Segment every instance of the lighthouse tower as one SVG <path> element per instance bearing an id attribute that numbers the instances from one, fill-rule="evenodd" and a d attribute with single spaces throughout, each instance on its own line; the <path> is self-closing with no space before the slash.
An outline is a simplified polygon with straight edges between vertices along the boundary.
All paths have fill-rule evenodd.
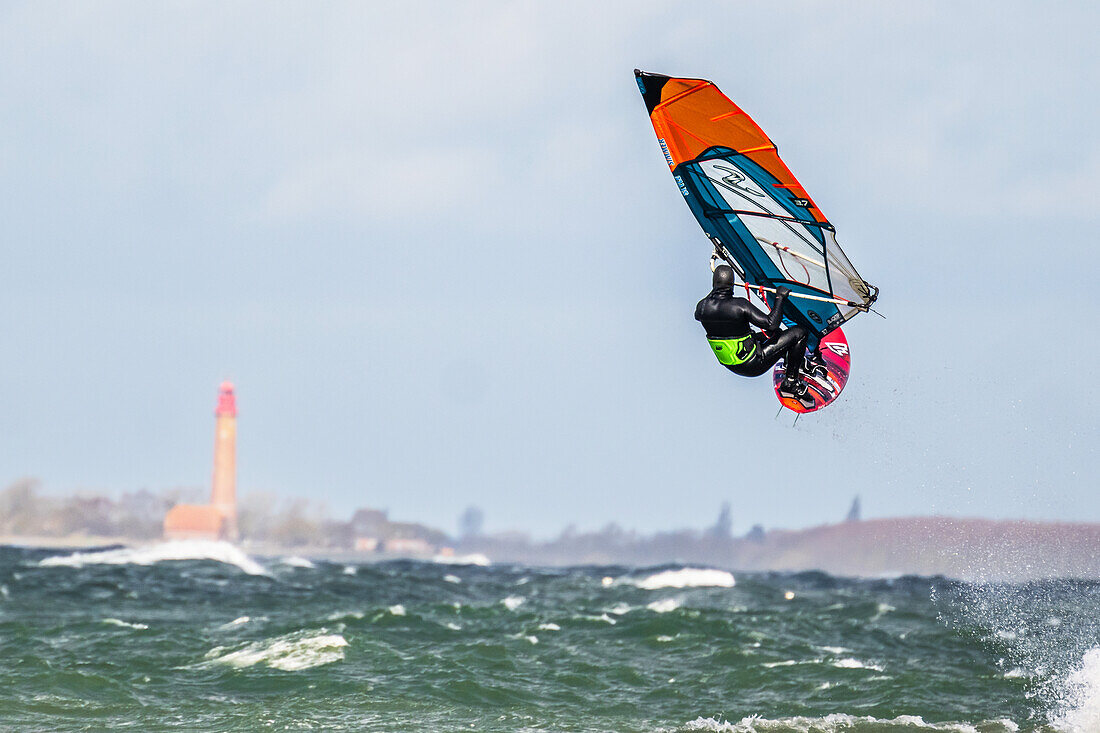
<path id="1" fill-rule="evenodd" d="M 214 461 L 210 503 L 206 505 L 190 505 L 178 504 L 170 509 L 164 520 L 164 534 L 167 539 L 185 539 L 236 540 L 238 536 L 236 501 L 236 420 L 237 414 L 233 384 L 227 381 L 221 384 L 215 414 L 216 421 L 215 430 Z"/>
<path id="2" fill-rule="evenodd" d="M 220 385 L 217 407 L 215 413 L 216 421 L 213 476 L 212 481 L 211 504 L 223 517 L 222 534 L 226 539 L 237 540 L 236 491 L 236 420 L 237 414 L 233 384 L 227 380 Z"/>

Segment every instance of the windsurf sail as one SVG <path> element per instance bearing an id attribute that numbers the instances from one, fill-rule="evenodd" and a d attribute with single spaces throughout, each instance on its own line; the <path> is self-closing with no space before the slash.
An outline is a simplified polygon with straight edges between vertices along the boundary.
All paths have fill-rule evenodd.
<path id="1" fill-rule="evenodd" d="M 878 296 L 878 289 L 864 281 L 836 242 L 834 228 L 780 158 L 776 146 L 760 127 L 709 80 L 669 77 L 635 70 L 636 78 L 663 153 L 682 194 L 718 255 L 732 266 L 745 284 L 756 290 L 771 291 L 783 285 L 793 292 L 784 309 L 785 322 L 801 324 L 813 335 L 811 348 L 823 337 L 859 313 L 868 311 Z"/>

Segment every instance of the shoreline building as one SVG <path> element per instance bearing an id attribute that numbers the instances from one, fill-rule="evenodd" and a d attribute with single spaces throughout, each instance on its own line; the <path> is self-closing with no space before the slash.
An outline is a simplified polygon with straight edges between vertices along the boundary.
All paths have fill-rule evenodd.
<path id="1" fill-rule="evenodd" d="M 166 539 L 189 539 L 234 540 L 238 539 L 236 496 L 236 468 L 235 464 L 237 411 L 233 383 L 226 381 L 221 384 L 215 414 L 216 422 L 213 471 L 210 503 L 206 505 L 177 505 L 171 508 L 164 518 L 164 535 Z"/>

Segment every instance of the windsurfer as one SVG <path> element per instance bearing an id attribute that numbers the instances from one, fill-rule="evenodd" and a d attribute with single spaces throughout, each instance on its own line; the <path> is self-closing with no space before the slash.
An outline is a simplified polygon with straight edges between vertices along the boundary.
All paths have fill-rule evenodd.
<path id="1" fill-rule="evenodd" d="M 785 377 L 779 388 L 780 396 L 790 397 L 809 407 L 813 402 L 798 369 L 805 361 L 808 332 L 804 327 L 796 325 L 781 330 L 783 306 L 790 293 L 789 289 L 781 286 L 776 289 L 776 298 L 769 314 L 765 314 L 746 299 L 734 295 L 734 270 L 728 265 L 720 265 L 714 268 L 711 292 L 696 306 L 695 319 L 702 323 L 711 346 L 720 363 L 736 374 L 748 377 L 760 376 L 772 368 L 779 359 L 785 358 Z M 762 330 L 753 332 L 752 325 Z"/>

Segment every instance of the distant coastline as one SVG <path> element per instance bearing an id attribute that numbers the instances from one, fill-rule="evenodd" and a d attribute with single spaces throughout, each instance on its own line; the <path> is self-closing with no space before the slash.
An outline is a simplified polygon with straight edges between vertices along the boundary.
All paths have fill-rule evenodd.
<path id="1" fill-rule="evenodd" d="M 132 538 L 116 536 L 103 536 L 74 534 L 65 536 L 31 535 L 0 535 L 0 546 L 10 546 L 45 549 L 83 549 L 121 545 L 130 546 L 140 544 L 148 544 L 150 540 L 136 540 Z"/>
<path id="2" fill-rule="evenodd" d="M 498 546 L 491 540 L 462 543 L 460 550 L 485 552 L 491 559 L 536 564 L 612 564 L 657 565 L 668 562 L 701 563 L 741 571 L 772 571 L 787 572 L 820 571 L 839 576 L 892 577 L 903 575 L 942 576 L 971 581 L 1022 581 L 1044 578 L 1100 578 L 1100 523 L 1045 522 L 928 516 L 848 521 L 796 530 L 768 530 L 757 528 L 746 537 L 721 537 L 688 531 L 643 537 L 626 534 L 615 537 L 581 536 L 539 544 Z"/>
<path id="3" fill-rule="evenodd" d="M 933 516 L 849 521 L 797 530 L 758 531 L 747 537 L 719 537 L 689 530 L 645 536 L 620 531 L 567 535 L 545 542 L 531 542 L 519 535 L 481 536 L 455 541 L 455 556 L 436 559 L 462 562 L 462 556 L 484 555 L 495 563 L 519 563 L 535 565 L 623 565 L 650 566 L 675 563 L 722 567 L 733 571 L 782 572 L 820 571 L 839 576 L 888 577 L 903 575 L 942 576 L 971 581 L 1022 581 L 1044 578 L 1100 579 L 1100 523 L 1004 521 Z M 326 547 L 243 542 L 240 547 L 254 556 L 294 555 L 306 558 L 366 562 L 401 558 L 433 559 L 434 555 L 367 552 Z M 0 544 L 29 547 L 86 549 L 95 546 L 153 544 L 157 540 L 87 535 L 50 536 L 0 535 Z"/>

